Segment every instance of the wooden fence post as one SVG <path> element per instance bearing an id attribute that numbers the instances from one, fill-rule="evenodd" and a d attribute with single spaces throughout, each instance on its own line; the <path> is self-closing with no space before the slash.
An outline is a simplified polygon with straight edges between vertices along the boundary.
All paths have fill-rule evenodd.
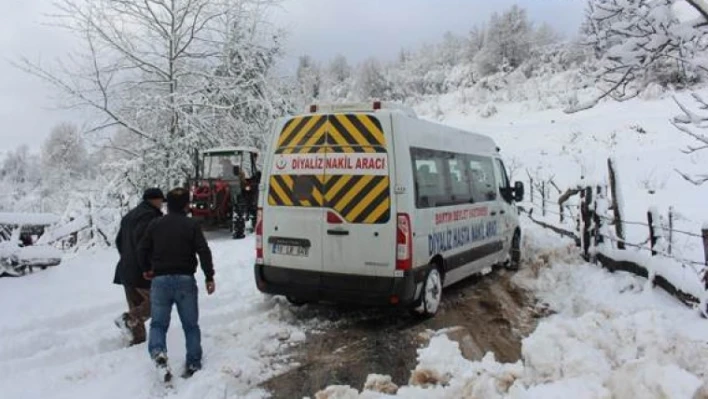
<path id="1" fill-rule="evenodd" d="M 93 241 L 94 235 L 94 230 L 93 215 L 92 202 L 90 198 L 88 200 L 88 211 L 89 231 L 89 239 Z"/>
<path id="2" fill-rule="evenodd" d="M 669 207 L 668 220 L 668 230 L 669 228 L 668 237 L 668 254 L 670 255 L 672 254 L 673 238 L 673 224 L 674 214 L 673 207 L 671 206 Z"/>
<path id="3" fill-rule="evenodd" d="M 583 252 L 585 260 L 589 260 L 589 251 L 591 235 L 589 228 L 592 220 L 592 216 L 590 210 L 590 205 L 592 202 L 592 197 L 593 193 L 591 187 L 584 187 L 581 192 L 581 213 L 580 217 L 582 222 L 581 224 L 582 228 L 580 235 L 582 242 Z"/>
<path id="4" fill-rule="evenodd" d="M 533 205 L 534 199 L 534 191 L 533 178 L 532 178 L 529 173 L 529 180 L 530 186 L 529 184 L 530 194 L 530 201 Z"/>
<path id="5" fill-rule="evenodd" d="M 602 186 L 598 185 L 596 189 L 596 198 L 593 204 L 593 219 L 594 223 L 593 226 L 594 232 L 595 246 L 596 246 L 604 242 L 604 238 L 602 235 L 602 225 L 604 222 L 603 218 L 599 215 L 597 211 L 598 205 L 598 200 L 605 198 L 605 194 Z"/>
<path id="6" fill-rule="evenodd" d="M 651 210 L 650 209 L 647 213 L 647 218 L 649 227 L 651 256 L 655 256 L 657 253 L 655 247 L 657 240 L 657 236 L 656 236 L 653 222 L 654 222 L 653 214 Z"/>
<path id="7" fill-rule="evenodd" d="M 541 184 L 541 188 L 542 208 L 542 216 L 546 217 L 546 197 L 545 182 L 544 180 Z"/>
<path id="8" fill-rule="evenodd" d="M 612 199 L 611 208 L 613 211 L 613 223 L 615 227 L 616 235 L 618 239 L 617 248 L 623 250 L 625 249 L 625 239 L 622 222 L 620 205 L 617 199 L 618 191 L 615 167 L 611 158 L 608 158 L 608 166 L 610 186 Z"/>
<path id="9" fill-rule="evenodd" d="M 704 252 L 704 264 L 707 266 L 704 273 L 703 278 L 704 288 L 708 290 L 708 224 L 705 224 L 702 228 L 702 237 Z"/>

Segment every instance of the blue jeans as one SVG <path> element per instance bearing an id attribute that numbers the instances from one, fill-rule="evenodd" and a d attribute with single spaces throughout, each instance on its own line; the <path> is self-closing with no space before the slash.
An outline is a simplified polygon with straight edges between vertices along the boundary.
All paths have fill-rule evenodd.
<path id="1" fill-rule="evenodd" d="M 200 329 L 198 323 L 198 290 L 194 276 L 182 275 L 156 276 L 152 281 L 151 290 L 151 318 L 148 348 L 150 354 L 153 358 L 160 353 L 167 353 L 166 342 L 166 335 L 169 327 L 172 308 L 173 304 L 176 304 L 186 341 L 186 360 L 187 366 L 201 368 L 202 353 Z"/>

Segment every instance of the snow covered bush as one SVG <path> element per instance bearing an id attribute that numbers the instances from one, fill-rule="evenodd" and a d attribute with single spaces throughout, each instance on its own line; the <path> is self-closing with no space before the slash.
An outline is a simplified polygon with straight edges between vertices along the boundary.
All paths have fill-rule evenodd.
<path id="1" fill-rule="evenodd" d="M 683 152 L 690 154 L 708 148 L 708 134 L 703 132 L 708 129 L 708 101 L 704 100 L 700 95 L 694 92 L 693 97 L 696 103 L 700 113 L 693 111 L 674 98 L 683 113 L 683 114 L 673 118 L 672 123 L 678 130 L 699 142 L 700 146 L 690 146 Z M 700 173 L 695 176 L 690 176 L 689 174 L 679 171 L 683 178 L 692 183 L 698 185 L 705 183 L 708 179 L 708 173 Z M 699 129 L 698 131 L 693 129 Z"/>
<path id="2" fill-rule="evenodd" d="M 480 109 L 479 113 L 482 118 L 488 118 L 498 113 L 498 111 L 495 105 L 493 104 L 488 104 L 481 109 Z"/>
<path id="3" fill-rule="evenodd" d="M 601 93 L 592 100 L 577 107 L 574 111 L 592 107 L 600 100 L 608 96 L 617 100 L 623 100 L 637 96 L 641 92 L 652 82 L 666 86 L 683 87 L 693 84 L 708 73 L 708 65 L 703 65 L 701 55 L 708 50 L 708 27 L 704 18 L 700 21 L 681 21 L 676 14 L 674 7 L 678 0 L 591 0 L 588 4 L 587 18 L 582 27 L 584 43 L 593 50 L 598 62 L 588 64 L 588 72 L 594 79 Z"/>

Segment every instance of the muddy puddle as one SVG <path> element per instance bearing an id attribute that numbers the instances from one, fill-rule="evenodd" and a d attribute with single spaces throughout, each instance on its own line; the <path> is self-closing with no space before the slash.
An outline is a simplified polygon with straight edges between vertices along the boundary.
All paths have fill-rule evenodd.
<path id="1" fill-rule="evenodd" d="M 301 318 L 318 318 L 335 322 L 332 328 L 308 335 L 306 342 L 294 349 L 291 355 L 299 366 L 264 383 L 263 388 L 269 391 L 274 399 L 313 397 L 316 392 L 330 385 L 348 385 L 361 390 L 368 373 L 389 374 L 397 385 L 406 385 L 416 364 L 417 350 L 424 344 L 423 333 L 427 330 L 437 330 L 450 327 L 459 327 L 465 337 L 462 351 L 466 358 L 478 360 L 488 351 L 494 352 L 498 361 L 515 363 L 521 356 L 521 340 L 532 332 L 539 316 L 535 309 L 533 297 L 510 281 L 513 274 L 504 270 L 498 270 L 486 276 L 469 279 L 445 290 L 441 307 L 436 317 L 428 320 L 421 320 L 401 310 L 364 309 L 327 305 L 309 305 L 296 311 Z"/>

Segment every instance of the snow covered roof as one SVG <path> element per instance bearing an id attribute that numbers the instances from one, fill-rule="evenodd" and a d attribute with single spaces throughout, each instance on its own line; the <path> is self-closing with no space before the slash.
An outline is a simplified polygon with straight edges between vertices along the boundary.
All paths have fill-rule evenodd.
<path id="1" fill-rule="evenodd" d="M 20 213 L 0 212 L 0 225 L 38 225 L 42 226 L 47 225 L 51 225 L 59 222 L 60 218 L 56 215 L 48 213 Z"/>
<path id="2" fill-rule="evenodd" d="M 367 112 L 382 111 L 401 112 L 413 118 L 417 118 L 417 114 L 411 107 L 395 102 L 387 102 L 376 101 L 372 102 L 339 103 L 311 104 L 307 111 L 309 113 L 331 113 L 354 112 Z"/>
<path id="3" fill-rule="evenodd" d="M 220 147 L 208 149 L 203 151 L 203 154 L 214 154 L 227 153 L 242 152 L 242 151 L 246 152 L 250 152 L 259 153 L 258 149 L 254 147 L 242 146 L 235 146 L 233 147 Z"/>

